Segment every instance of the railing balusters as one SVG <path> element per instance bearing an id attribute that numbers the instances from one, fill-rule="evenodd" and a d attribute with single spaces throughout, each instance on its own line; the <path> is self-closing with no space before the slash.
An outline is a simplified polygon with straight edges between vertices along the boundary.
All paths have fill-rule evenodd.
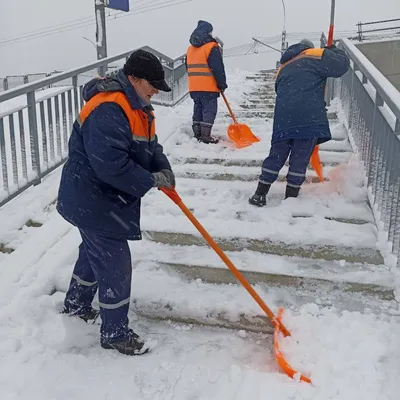
<path id="1" fill-rule="evenodd" d="M 19 109 L 18 114 L 19 123 L 20 137 L 21 158 L 22 166 L 23 178 L 28 181 L 27 155 L 26 157 L 26 141 L 25 137 L 24 120 L 23 111 Z"/>
<path id="2" fill-rule="evenodd" d="M 11 146 L 11 155 L 13 174 L 13 182 L 15 186 L 18 186 L 18 164 L 17 155 L 16 144 L 15 133 L 14 118 L 14 114 L 10 114 L 9 117 L 10 142 Z"/>
<path id="3" fill-rule="evenodd" d="M 339 44 L 348 52 L 352 59 L 351 68 L 343 78 L 335 80 L 335 91 L 341 100 L 344 113 L 351 134 L 364 165 L 368 187 L 371 191 L 372 195 L 373 206 L 377 208 L 384 229 L 392 246 L 393 253 L 397 258 L 397 267 L 400 268 L 400 134 L 400 99 L 395 92 L 387 93 L 382 83 L 382 79 L 377 76 L 377 70 L 367 69 L 366 65 L 370 68 L 368 63 L 363 63 L 363 55 L 349 42 L 345 40 Z M 389 122 L 391 116 L 386 112 L 388 107 L 395 116 L 396 120 Z M 372 85 L 375 90 L 375 97 L 371 97 L 369 89 Z M 361 73 L 361 78 L 357 75 Z"/>
<path id="4" fill-rule="evenodd" d="M 1 165 L 0 190 L 1 196 L 0 207 L 19 194 L 33 184 L 38 184 L 44 176 L 62 164 L 67 157 L 68 145 L 68 139 L 74 122 L 85 103 L 82 96 L 84 84 L 95 76 L 94 72 L 101 64 L 107 67 L 118 61 L 121 68 L 133 50 L 66 72 L 48 74 L 42 78 L 31 82 L 26 78 L 22 81 L 26 84 L 16 87 L 6 79 L 2 81 L 5 91 L 0 92 L 0 103 L 6 105 L 0 113 L 0 151 Z M 154 98 L 154 103 L 172 106 L 187 94 L 187 72 L 183 61 L 184 55 L 173 60 L 148 47 L 143 47 L 147 50 L 152 52 L 161 60 L 170 84 L 173 89 L 173 93 L 161 93 Z M 7 100 L 13 100 L 13 105 L 20 96 L 25 96 L 28 104 L 21 103 L 7 113 Z"/>

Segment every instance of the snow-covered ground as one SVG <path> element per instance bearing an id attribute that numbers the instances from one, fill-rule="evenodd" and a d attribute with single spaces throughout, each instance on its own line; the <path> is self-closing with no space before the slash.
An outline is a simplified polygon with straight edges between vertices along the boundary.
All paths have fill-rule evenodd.
<path id="1" fill-rule="evenodd" d="M 276 400 L 395 400 L 399 398 L 400 321 L 394 302 L 356 299 L 365 306 L 362 311 L 347 311 L 338 305 L 352 299 L 350 295 L 329 306 L 330 293 L 308 294 L 306 302 L 296 304 L 297 292 L 255 286 L 274 312 L 280 304 L 287 306 L 283 321 L 293 334 L 290 338 L 281 339 L 282 350 L 294 367 L 312 378 L 312 386 L 292 380 L 279 371 L 272 355 L 272 337 L 268 335 L 152 320 L 140 316 L 141 309 L 163 314 L 163 301 L 172 309 L 203 318 L 223 310 L 227 318 L 235 319 L 239 312 L 257 316 L 262 314 L 254 302 L 242 288 L 235 285 L 214 285 L 199 281 L 185 282 L 178 276 L 162 268 L 160 262 L 186 262 L 221 267 L 217 257 L 206 247 L 164 245 L 145 240 L 131 244 L 134 266 L 130 322 L 136 331 L 153 342 L 153 352 L 141 357 L 128 357 L 101 349 L 99 345 L 99 326 L 86 324 L 59 314 L 79 245 L 79 233 L 58 215 L 50 203 L 56 198 L 60 171 L 56 170 L 39 185 L 28 190 L 0 210 L 0 242 L 15 250 L 10 254 L 0 254 L 0 398 L 10 400 L 122 399 L 176 400 L 203 399 L 243 400 L 269 398 Z M 374 225 L 361 170 L 339 122 L 333 126 L 334 140 L 326 152 L 321 151 L 322 161 L 340 163 L 325 167 L 329 180 L 323 185 L 305 185 L 302 196 L 282 203 L 283 183 L 275 183 L 268 206 L 261 211 L 248 206 L 247 197 L 255 190 L 255 181 L 226 181 L 207 179 L 209 166 L 204 164 L 182 164 L 181 158 L 262 160 L 268 151 L 272 123 L 249 117 L 245 120 L 262 140 L 249 148 L 238 150 L 226 139 L 225 130 L 229 121 L 222 100 L 215 133 L 224 140 L 214 147 L 196 143 L 190 133 L 192 102 L 188 99 L 175 108 L 155 106 L 158 135 L 177 172 L 177 188 L 183 199 L 210 232 L 221 237 L 242 236 L 265 240 L 274 238 L 287 244 L 344 246 L 384 252 L 386 247 Z M 313 264 L 299 258 L 287 258 L 243 250 L 239 252 L 228 252 L 238 267 L 245 270 L 306 276 L 342 281 L 393 285 L 390 267 L 349 264 L 342 260 Z M 195 233 L 176 206 L 159 191 L 153 190 L 144 198 L 142 228 L 147 230 Z M 238 70 L 229 72 L 230 88 L 227 95 L 235 111 L 243 102 L 243 93 L 256 89 L 260 83 L 245 80 L 247 72 Z M 257 175 L 258 167 L 219 166 L 223 172 L 238 175 Z M 30 219 L 43 223 L 39 229 L 23 226 Z M 362 221 L 356 224 L 343 223 L 340 219 Z M 187 176 L 189 171 L 202 176 Z"/>

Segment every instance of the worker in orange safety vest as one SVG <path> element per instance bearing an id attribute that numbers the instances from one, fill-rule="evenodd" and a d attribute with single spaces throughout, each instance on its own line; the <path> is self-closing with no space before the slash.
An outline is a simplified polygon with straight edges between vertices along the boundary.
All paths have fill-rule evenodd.
<path id="1" fill-rule="evenodd" d="M 188 82 L 190 95 L 194 102 L 193 121 L 192 125 L 194 136 L 198 141 L 208 144 L 211 143 L 216 144 L 219 140 L 211 135 L 212 130 L 217 112 L 218 106 L 217 102 L 221 92 L 224 92 L 227 87 L 225 70 L 220 45 L 221 41 L 216 39 L 212 36 L 213 26 L 208 22 L 200 20 L 196 28 L 192 33 L 190 37 L 190 45 L 187 51 L 186 58 L 186 64 L 188 72 Z"/>

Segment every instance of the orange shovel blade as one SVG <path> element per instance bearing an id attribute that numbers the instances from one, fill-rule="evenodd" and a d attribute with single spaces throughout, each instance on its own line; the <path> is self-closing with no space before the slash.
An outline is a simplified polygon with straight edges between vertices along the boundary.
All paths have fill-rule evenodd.
<path id="1" fill-rule="evenodd" d="M 233 124 L 229 125 L 228 130 L 228 137 L 235 143 L 238 148 L 241 148 L 249 146 L 256 142 L 260 142 L 260 139 L 256 137 L 248 126 L 244 124 L 240 124 L 236 123 L 238 124 Z"/>
<path id="2" fill-rule="evenodd" d="M 280 351 L 278 339 L 281 333 L 285 336 L 284 332 L 280 329 L 282 316 L 284 309 L 279 307 L 278 313 L 276 318 L 278 323 L 275 325 L 274 338 L 274 352 L 275 358 L 277 362 L 281 368 L 287 375 L 293 379 L 298 372 L 293 369 L 285 359 L 281 351 Z M 300 375 L 299 379 L 304 382 L 311 383 L 311 380 L 307 377 L 301 374 Z"/>
<path id="3" fill-rule="evenodd" d="M 322 164 L 321 164 L 319 155 L 318 146 L 315 146 L 315 147 L 311 156 L 310 161 L 311 164 L 313 169 L 314 169 L 317 174 L 318 177 L 321 182 L 324 182 L 323 171 Z"/>

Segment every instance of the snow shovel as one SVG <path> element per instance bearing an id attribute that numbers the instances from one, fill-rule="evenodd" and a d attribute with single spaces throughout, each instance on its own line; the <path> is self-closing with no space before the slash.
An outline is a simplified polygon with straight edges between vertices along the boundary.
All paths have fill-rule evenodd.
<path id="1" fill-rule="evenodd" d="M 312 167 L 315 171 L 318 177 L 321 182 L 324 182 L 323 170 L 322 165 L 320 161 L 318 145 L 317 144 L 314 149 L 310 159 L 310 162 Z"/>
<path id="2" fill-rule="evenodd" d="M 285 337 L 291 334 L 281 321 L 282 317 L 283 309 L 280 307 L 277 318 L 246 279 L 212 238 L 205 229 L 186 206 L 178 194 L 175 189 L 160 188 L 182 211 L 198 230 L 207 242 L 227 266 L 235 277 L 249 293 L 269 318 L 274 326 L 274 355 L 279 365 L 286 374 L 292 378 L 298 373 L 288 364 L 279 348 L 278 337 L 281 332 Z M 306 382 L 311 383 L 310 379 L 300 374 L 300 380 Z"/>
<path id="3" fill-rule="evenodd" d="M 319 156 L 319 151 L 318 146 L 315 146 L 314 150 L 311 157 L 310 162 L 317 175 L 321 182 L 324 182 L 323 171 Z M 331 0 L 331 8 L 330 23 L 328 37 L 327 45 L 330 46 L 333 44 L 334 25 L 335 13 L 335 0 Z"/>
<path id="4" fill-rule="evenodd" d="M 229 111 L 230 115 L 234 122 L 233 124 L 229 125 L 227 133 L 229 138 L 235 143 L 238 148 L 241 148 L 249 146 L 256 142 L 260 142 L 260 139 L 254 135 L 250 128 L 247 125 L 238 123 L 228 102 L 224 93 L 221 93 L 224 100 Z"/>

